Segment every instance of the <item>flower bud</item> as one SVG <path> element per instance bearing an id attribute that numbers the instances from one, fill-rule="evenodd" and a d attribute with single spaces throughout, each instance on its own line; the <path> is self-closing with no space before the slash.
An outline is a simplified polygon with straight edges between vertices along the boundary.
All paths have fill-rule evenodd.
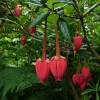
<path id="1" fill-rule="evenodd" d="M 29 26 L 28 31 L 30 34 L 31 35 L 33 36 L 36 31 L 36 27 L 30 27 Z"/>
<path id="2" fill-rule="evenodd" d="M 74 84 L 81 85 L 85 80 L 83 75 L 78 73 L 74 74 L 72 79 Z"/>
<path id="3" fill-rule="evenodd" d="M 14 10 L 14 14 L 17 18 L 18 17 L 20 16 L 22 12 L 22 8 L 20 4 L 17 4 Z"/>
<path id="4" fill-rule="evenodd" d="M 91 79 L 91 75 L 90 70 L 88 66 L 84 66 L 81 70 L 81 72 L 86 80 L 90 81 Z"/>
<path id="5" fill-rule="evenodd" d="M 80 48 L 82 44 L 83 41 L 82 36 L 76 36 L 73 38 L 74 50 L 75 51 L 77 52 Z"/>
<path id="6" fill-rule="evenodd" d="M 20 40 L 22 45 L 24 46 L 25 45 L 27 40 L 25 35 L 24 34 L 22 35 Z"/>

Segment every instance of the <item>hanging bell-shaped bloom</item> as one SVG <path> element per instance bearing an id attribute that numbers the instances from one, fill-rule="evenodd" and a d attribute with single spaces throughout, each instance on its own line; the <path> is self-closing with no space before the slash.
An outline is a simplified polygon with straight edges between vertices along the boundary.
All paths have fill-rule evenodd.
<path id="1" fill-rule="evenodd" d="M 21 37 L 20 41 L 23 46 L 26 44 L 27 38 L 26 40 L 26 35 L 23 34 Z"/>
<path id="2" fill-rule="evenodd" d="M 75 51 L 77 52 L 80 48 L 82 44 L 83 41 L 82 36 L 78 35 L 79 36 L 76 36 L 73 38 L 74 50 Z"/>
<path id="3" fill-rule="evenodd" d="M 56 56 L 52 57 L 52 58 L 50 62 L 50 70 L 56 81 L 60 81 L 62 78 L 67 68 L 67 61 L 65 57 L 59 56 L 61 57 Z"/>
<path id="4" fill-rule="evenodd" d="M 14 10 L 14 16 L 19 17 L 20 16 L 22 12 L 22 8 L 20 4 L 17 4 Z"/>
<path id="5" fill-rule="evenodd" d="M 38 60 L 37 58 L 35 69 L 36 67 L 36 73 L 38 78 L 43 85 L 47 80 L 49 76 L 50 72 L 49 67 L 49 62 L 50 64 L 49 59 L 43 60 L 40 58 Z"/>
<path id="6" fill-rule="evenodd" d="M 91 80 L 91 75 L 90 70 L 88 66 L 83 66 L 81 70 L 81 72 L 86 80 L 89 81 Z"/>
<path id="7" fill-rule="evenodd" d="M 79 85 L 80 89 L 83 90 L 87 87 L 87 81 L 85 81 Z"/>
<path id="8" fill-rule="evenodd" d="M 83 67 L 85 68 L 81 69 L 81 73 L 75 73 L 72 78 L 74 84 L 79 86 L 81 90 L 83 90 L 87 87 L 89 82 L 91 79 L 90 75 L 89 74 L 89 69 L 88 71 L 87 67 Z M 84 75 L 87 73 L 89 75 Z M 82 71 L 83 71 L 83 72 L 82 73 Z M 84 72 L 85 71 L 87 72 Z"/>
<path id="9" fill-rule="evenodd" d="M 36 27 L 30 27 L 29 26 L 28 31 L 30 34 L 31 35 L 33 36 L 36 31 Z"/>
<path id="10" fill-rule="evenodd" d="M 74 74 L 72 78 L 73 82 L 75 85 L 78 84 L 79 78 L 79 74 L 77 73 L 75 74 Z"/>
<path id="11" fill-rule="evenodd" d="M 88 83 L 85 79 L 83 75 L 84 74 L 79 73 L 75 73 L 72 78 L 74 84 L 79 86 L 81 90 L 84 90 L 86 87 Z"/>
<path id="12" fill-rule="evenodd" d="M 84 83 L 85 80 L 83 75 L 81 73 L 77 73 L 75 74 L 74 74 L 72 79 L 74 84 L 79 85 L 79 86 L 83 83 Z"/>

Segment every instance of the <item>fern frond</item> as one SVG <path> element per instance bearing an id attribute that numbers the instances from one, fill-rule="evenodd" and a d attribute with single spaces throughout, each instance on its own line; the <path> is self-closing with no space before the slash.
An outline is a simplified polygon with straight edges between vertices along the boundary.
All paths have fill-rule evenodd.
<path id="1" fill-rule="evenodd" d="M 3 98 L 9 91 L 12 92 L 18 92 L 30 87 L 31 87 L 35 84 L 39 82 L 36 77 L 33 71 L 33 68 L 29 68 L 28 66 L 28 68 L 24 67 L 25 68 L 6 68 L 0 72 L 0 89 L 4 88 L 3 89 Z"/>

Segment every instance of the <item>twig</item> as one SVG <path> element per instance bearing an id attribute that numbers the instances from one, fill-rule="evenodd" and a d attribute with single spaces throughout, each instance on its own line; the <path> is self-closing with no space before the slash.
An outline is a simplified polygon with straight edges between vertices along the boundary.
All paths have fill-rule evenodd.
<path id="1" fill-rule="evenodd" d="M 80 21 L 83 29 L 84 35 L 84 37 L 88 46 L 90 50 L 95 56 L 96 57 L 99 59 L 100 59 L 100 57 L 98 53 L 91 47 L 87 38 L 87 36 L 84 23 L 83 18 L 82 16 L 80 19 Z"/>
<path id="2" fill-rule="evenodd" d="M 18 20 L 18 22 L 20 21 L 14 16 L 11 10 L 9 7 L 8 2 L 7 4 L 7 0 L 5 0 L 6 5 L 12 16 L 13 15 L 15 18 L 17 20 Z M 19 23 L 17 23 L 22 27 L 21 29 L 25 34 L 26 32 L 24 29 L 23 25 Z"/>
<path id="3" fill-rule="evenodd" d="M 84 37 L 88 46 L 90 50 L 95 56 L 96 57 L 99 59 L 100 59 L 100 57 L 98 53 L 91 47 L 88 40 L 87 36 L 86 32 L 87 33 L 85 29 L 84 21 L 83 21 L 85 16 L 83 18 L 83 14 L 81 14 L 78 4 L 78 1 L 77 0 L 73 0 L 74 3 L 77 8 L 77 10 L 76 10 L 79 16 L 80 21 L 83 29 L 84 35 Z M 85 15 L 93 10 L 93 9 L 99 5 L 100 5 L 100 2 L 91 7 L 91 9 L 86 12 Z"/>
<path id="4" fill-rule="evenodd" d="M 78 13 L 79 14 L 80 14 L 80 10 L 79 5 L 77 0 L 73 0 L 73 1 L 75 5 L 76 10 Z"/>
<path id="5" fill-rule="evenodd" d="M 75 18 L 77 17 L 74 16 L 64 15 L 64 17 Z"/>
<path id="6" fill-rule="evenodd" d="M 84 17 L 97 7 L 100 5 L 100 2 L 99 2 L 95 4 L 88 9 L 83 15 L 83 17 Z"/>

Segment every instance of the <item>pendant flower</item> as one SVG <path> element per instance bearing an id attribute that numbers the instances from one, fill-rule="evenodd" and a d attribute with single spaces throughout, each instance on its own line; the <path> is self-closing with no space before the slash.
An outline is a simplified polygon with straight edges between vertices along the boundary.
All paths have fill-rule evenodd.
<path id="1" fill-rule="evenodd" d="M 40 58 L 38 60 L 37 58 L 35 69 L 36 67 L 36 74 L 41 83 L 44 84 L 47 80 L 48 79 L 50 70 L 49 69 L 49 61 L 50 63 L 49 59 L 43 60 Z"/>

